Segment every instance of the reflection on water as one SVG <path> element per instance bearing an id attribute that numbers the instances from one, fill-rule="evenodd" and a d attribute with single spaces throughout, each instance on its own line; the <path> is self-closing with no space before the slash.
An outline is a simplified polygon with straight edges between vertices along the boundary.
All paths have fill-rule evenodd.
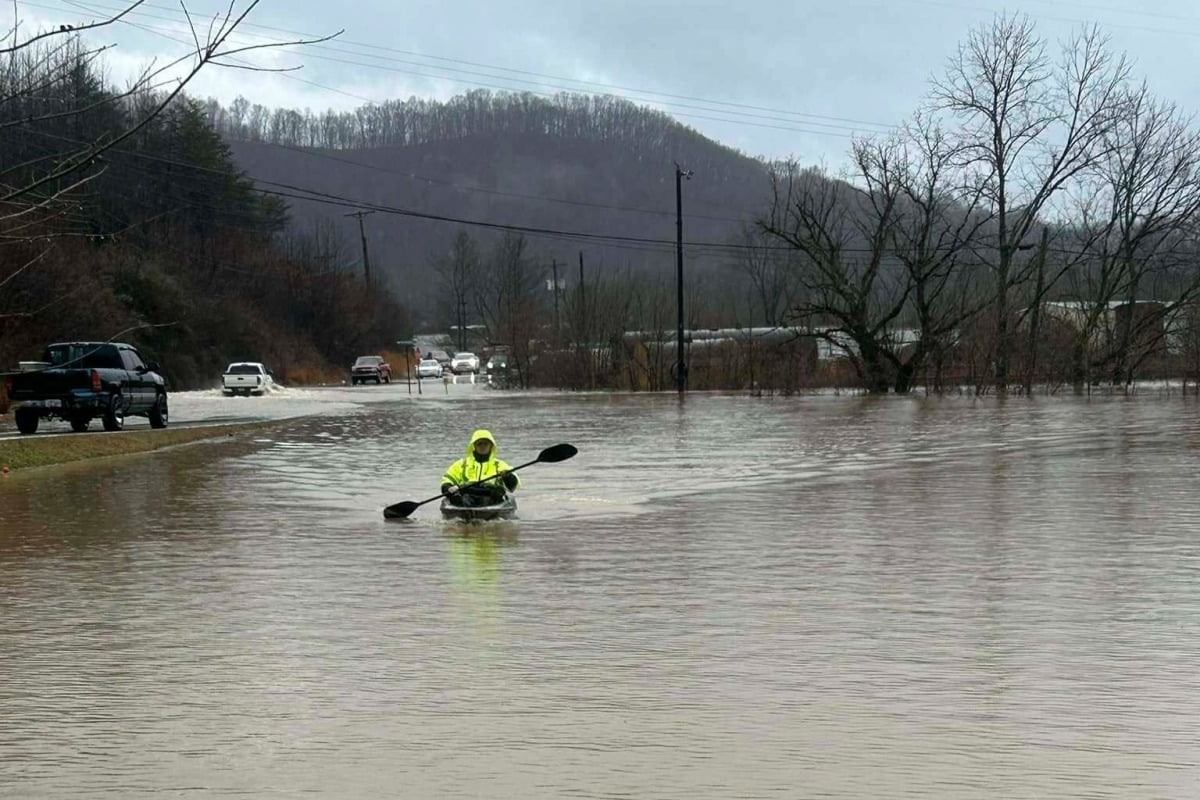
<path id="1" fill-rule="evenodd" d="M 255 441 L 230 441 L 11 477 L 0 484 L 0 786 L 8 797 L 252 796 L 419 797 L 1194 797 L 1200 787 L 1200 699 L 1194 688 L 1200 653 L 1200 505 L 1194 478 L 1200 435 L 1197 403 L 1173 398 L 1014 401 L 904 398 L 753 399 L 717 396 L 514 395 L 455 384 L 463 393 L 295 421 Z M 402 524 L 382 521 L 383 505 L 436 496 L 438 479 L 471 430 L 483 423 L 498 435 L 501 457 L 518 464 L 558 441 L 577 445 L 577 458 L 523 470 L 519 521 L 468 524 L 443 520 L 431 502 Z"/>
<path id="2" fill-rule="evenodd" d="M 518 545 L 518 523 L 506 521 L 495 521 L 486 523 L 448 523 L 444 538 L 447 544 L 449 573 L 457 585 L 468 589 L 489 588 L 495 586 L 500 576 L 502 565 L 503 550 Z"/>

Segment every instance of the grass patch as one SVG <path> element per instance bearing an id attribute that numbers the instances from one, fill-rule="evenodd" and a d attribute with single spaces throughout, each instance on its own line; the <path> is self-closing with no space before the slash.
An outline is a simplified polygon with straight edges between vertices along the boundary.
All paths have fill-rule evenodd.
<path id="1" fill-rule="evenodd" d="M 0 440 L 0 467 L 13 470 L 43 467 L 96 458 L 149 452 L 201 440 L 223 438 L 261 429 L 278 423 L 270 420 L 266 422 L 232 424 L 109 433 L 68 434 L 53 436 L 31 436 L 13 439 Z"/>

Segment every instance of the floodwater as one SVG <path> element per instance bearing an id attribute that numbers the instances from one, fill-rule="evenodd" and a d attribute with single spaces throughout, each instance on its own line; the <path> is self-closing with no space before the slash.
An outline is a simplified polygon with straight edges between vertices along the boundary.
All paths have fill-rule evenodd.
<path id="1" fill-rule="evenodd" d="M 288 421 L 256 438 L 192 445 L 167 452 L 14 475 L 0 483 L 0 796 L 19 798 L 297 797 L 374 798 L 1194 798 L 1200 795 L 1200 405 L 1179 397 L 1018 399 L 813 397 L 778 399 L 714 396 L 514 394 L 478 390 L 375 403 Z M 434 496 L 439 474 L 480 424 L 496 432 L 502 457 L 518 465 L 558 441 L 580 448 L 574 460 L 523 468 L 519 520 L 475 525 L 443 522 L 432 502 L 401 523 L 381 519 L 384 504 Z"/>

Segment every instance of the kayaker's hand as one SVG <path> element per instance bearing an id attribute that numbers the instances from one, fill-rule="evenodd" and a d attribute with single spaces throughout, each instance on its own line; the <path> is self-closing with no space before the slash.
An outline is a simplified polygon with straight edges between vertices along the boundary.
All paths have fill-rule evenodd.
<path id="1" fill-rule="evenodd" d="M 444 496 L 449 496 L 457 494 L 460 490 L 460 486 L 451 484 L 444 487 L 442 492 Z"/>

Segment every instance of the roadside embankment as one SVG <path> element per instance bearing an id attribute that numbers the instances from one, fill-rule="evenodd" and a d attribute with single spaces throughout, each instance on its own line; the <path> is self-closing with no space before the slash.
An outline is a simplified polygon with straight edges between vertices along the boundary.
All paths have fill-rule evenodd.
<path id="1" fill-rule="evenodd" d="M 265 427 L 279 424 L 277 420 L 244 423 L 213 425 L 156 430 L 126 431 L 117 434 L 100 432 L 57 435 L 36 435 L 12 439 L 0 440 L 0 470 L 5 471 L 51 466 L 96 458 L 149 452 L 193 442 L 230 437 L 261 430 Z"/>

